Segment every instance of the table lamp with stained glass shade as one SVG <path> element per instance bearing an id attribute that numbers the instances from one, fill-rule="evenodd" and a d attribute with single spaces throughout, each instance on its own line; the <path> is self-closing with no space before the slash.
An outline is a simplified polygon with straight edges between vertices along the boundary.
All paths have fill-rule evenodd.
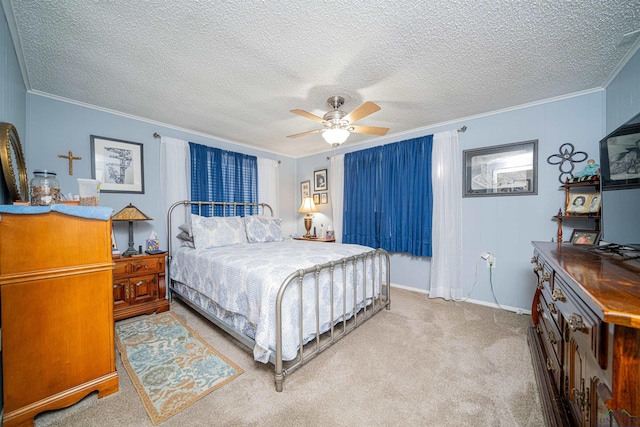
<path id="1" fill-rule="evenodd" d="M 124 257 L 130 257 L 139 253 L 134 249 L 133 230 L 133 221 L 140 221 L 153 220 L 151 218 L 142 212 L 136 207 L 130 203 L 130 204 L 114 215 L 112 217 L 112 221 L 129 221 L 129 246 L 127 250 L 121 255 Z"/>
<path id="2" fill-rule="evenodd" d="M 312 217 L 311 213 L 319 212 L 312 198 L 310 197 L 304 197 L 300 206 L 298 212 L 302 213 L 306 213 L 304 220 L 304 224 L 306 231 L 305 238 L 311 237 L 310 231 L 312 224 Z"/>

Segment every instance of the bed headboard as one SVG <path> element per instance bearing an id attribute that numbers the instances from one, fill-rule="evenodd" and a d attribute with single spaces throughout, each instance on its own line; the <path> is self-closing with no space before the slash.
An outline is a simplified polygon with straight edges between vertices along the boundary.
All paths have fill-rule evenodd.
<path id="1" fill-rule="evenodd" d="M 216 216 L 233 216 L 260 215 L 266 215 L 273 216 L 273 210 L 270 205 L 263 203 L 227 202 L 205 201 L 193 201 L 185 200 L 174 203 L 169 209 L 167 215 L 168 239 L 168 247 L 169 257 L 172 253 L 172 237 L 175 233 L 175 229 L 182 223 L 189 221 L 189 215 L 192 211 L 193 207 L 197 206 L 197 214 L 203 216 L 211 216 L 211 211 Z M 178 209 L 181 205 L 184 209 Z M 179 223 L 174 224 L 175 220 Z"/>

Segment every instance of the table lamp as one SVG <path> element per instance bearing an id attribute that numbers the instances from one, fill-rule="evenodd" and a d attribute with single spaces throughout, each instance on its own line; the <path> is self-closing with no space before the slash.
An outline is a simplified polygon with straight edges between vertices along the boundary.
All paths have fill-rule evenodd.
<path id="1" fill-rule="evenodd" d="M 142 212 L 136 207 L 130 204 L 114 215 L 112 217 L 112 221 L 129 221 L 129 246 L 127 250 L 121 255 L 124 257 L 130 257 L 139 253 L 134 249 L 133 230 L 133 221 L 140 221 L 153 220 Z"/>
<path id="2" fill-rule="evenodd" d="M 302 213 L 306 213 L 304 220 L 304 224 L 306 231 L 305 238 L 311 237 L 310 231 L 312 224 L 312 217 L 311 213 L 319 212 L 312 198 L 310 197 L 304 197 L 300 206 L 298 212 Z"/>

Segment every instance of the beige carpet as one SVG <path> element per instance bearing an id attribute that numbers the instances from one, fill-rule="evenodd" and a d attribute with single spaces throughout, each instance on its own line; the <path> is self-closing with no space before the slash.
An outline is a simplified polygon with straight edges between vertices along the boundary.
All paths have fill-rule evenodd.
<path id="1" fill-rule="evenodd" d="M 425 295 L 393 288 L 391 310 L 382 312 L 306 366 L 285 379 L 283 393 L 275 393 L 271 366 L 254 362 L 250 351 L 238 344 L 179 302 L 173 302 L 171 309 L 203 338 L 244 369 L 245 373 L 224 387 L 215 391 L 160 425 L 165 426 L 225 426 L 242 425 L 265 426 L 357 426 L 370 425 L 393 426 L 544 426 L 526 338 L 530 317 L 474 304 L 449 302 L 439 299 L 429 300 Z M 152 426 L 118 355 L 117 366 L 120 377 L 120 392 L 100 400 L 95 393 L 69 408 L 38 415 L 35 426 Z"/>

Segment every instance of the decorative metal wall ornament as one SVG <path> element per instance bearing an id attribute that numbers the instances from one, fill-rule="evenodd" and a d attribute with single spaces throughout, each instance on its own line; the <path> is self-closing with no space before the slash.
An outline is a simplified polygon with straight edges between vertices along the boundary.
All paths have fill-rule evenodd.
<path id="1" fill-rule="evenodd" d="M 559 177 L 560 184 L 564 184 L 569 179 L 573 178 L 574 163 L 578 163 L 587 160 L 588 156 L 586 152 L 580 151 L 574 151 L 575 149 L 574 145 L 570 143 L 564 143 L 559 148 L 559 154 L 555 154 L 551 155 L 547 158 L 547 162 L 552 165 L 559 165 L 559 169 L 561 173 Z M 564 165 L 568 163 L 569 167 Z"/>

